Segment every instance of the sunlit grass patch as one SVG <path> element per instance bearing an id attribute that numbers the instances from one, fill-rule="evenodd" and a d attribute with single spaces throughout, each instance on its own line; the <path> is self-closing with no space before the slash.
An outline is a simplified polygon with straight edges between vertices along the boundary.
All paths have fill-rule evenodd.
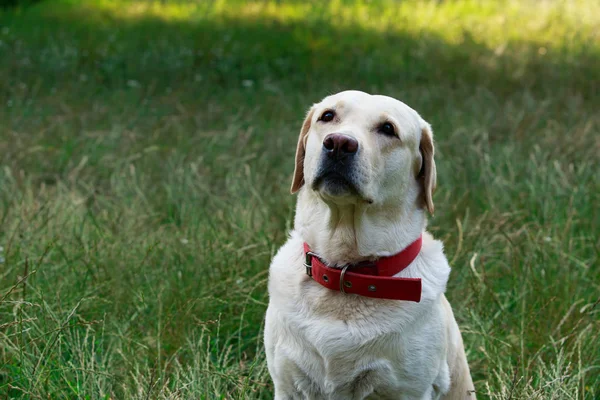
<path id="1" fill-rule="evenodd" d="M 421 32 L 434 33 L 450 43 L 462 43 L 466 32 L 475 40 L 494 48 L 508 41 L 536 43 L 543 45 L 564 47 L 568 52 L 576 43 L 592 45 L 600 36 L 600 4 L 589 1 L 495 1 L 485 2 L 468 0 L 443 2 L 425 1 L 384 1 L 349 3 L 345 1 L 320 2 L 316 1 L 301 2 L 257 1 L 223 1 L 195 2 L 191 1 L 95 0 L 91 2 L 74 3 L 70 5 L 73 12 L 81 8 L 91 13 L 97 12 L 104 16 L 124 21 L 154 18 L 169 22 L 200 22 L 207 19 L 246 20 L 285 23 L 303 22 L 326 23 L 332 27 L 371 30 L 381 33 L 392 32 L 406 32 L 414 34 Z M 50 14 L 61 15 L 54 7 L 47 7 L 44 11 Z"/>
<path id="2" fill-rule="evenodd" d="M 339 2 L 187 2 L 123 1 L 99 0 L 95 1 L 65 3 L 60 6 L 43 3 L 16 20 L 5 13 L 6 29 L 27 33 L 24 38 L 35 41 L 44 51 L 28 51 L 36 47 L 17 46 L 16 37 L 8 33 L 2 46 L 13 54 L 2 67 L 17 78 L 34 74 L 33 65 L 44 65 L 40 82 L 112 85 L 159 90 L 183 84 L 201 86 L 210 82 L 222 86 L 258 83 L 255 87 L 282 91 L 282 85 L 298 86 L 301 78 L 318 88 L 324 78 L 331 87 L 340 88 L 348 81 L 359 87 L 396 81 L 402 87 L 427 80 L 431 85 L 466 81 L 509 92 L 524 86 L 535 91 L 546 87 L 546 82 L 560 80 L 587 97 L 597 94 L 600 75 L 594 67 L 600 60 L 597 43 L 599 39 L 598 5 L 592 2 L 491 2 L 457 1 L 439 3 L 426 1 L 351 3 Z M 46 20 L 43 27 L 35 23 L 38 18 Z M 158 74 L 166 74 L 162 79 L 154 79 Z M 58 33 L 46 35 L 44 30 Z"/>

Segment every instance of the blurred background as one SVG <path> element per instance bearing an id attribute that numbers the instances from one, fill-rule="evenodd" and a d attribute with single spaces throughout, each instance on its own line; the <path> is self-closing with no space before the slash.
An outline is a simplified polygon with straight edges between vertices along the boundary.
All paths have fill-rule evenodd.
<path id="1" fill-rule="evenodd" d="M 599 154 L 600 146 L 600 3 L 594 0 L 498 1 L 453 0 L 443 1 L 298 1 L 4 0 L 0 9 L 0 396 L 4 398 L 133 399 L 270 399 L 273 387 L 266 369 L 262 340 L 263 318 L 267 302 L 266 283 L 269 261 L 291 228 L 295 198 L 289 194 L 296 140 L 306 109 L 324 96 L 348 88 L 393 96 L 416 108 L 434 127 L 438 173 L 435 214 L 428 227 L 443 242 L 453 270 L 447 292 L 464 337 L 479 399 L 597 399 L 600 395 Z"/>

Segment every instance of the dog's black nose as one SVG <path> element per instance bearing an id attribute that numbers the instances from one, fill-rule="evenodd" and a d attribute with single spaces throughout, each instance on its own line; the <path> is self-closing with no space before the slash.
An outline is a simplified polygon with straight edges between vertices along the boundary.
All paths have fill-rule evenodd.
<path id="1" fill-rule="evenodd" d="M 327 155 L 332 158 L 336 159 L 340 159 L 355 154 L 358 150 L 359 145 L 357 140 L 350 136 L 342 134 L 334 133 L 326 136 L 323 142 L 323 148 Z"/>

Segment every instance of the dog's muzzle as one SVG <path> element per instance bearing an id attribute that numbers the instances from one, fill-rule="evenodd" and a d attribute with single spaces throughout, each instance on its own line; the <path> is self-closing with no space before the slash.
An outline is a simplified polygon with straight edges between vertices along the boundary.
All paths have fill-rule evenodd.
<path id="1" fill-rule="evenodd" d="M 358 141 L 351 136 L 343 134 L 335 133 L 326 136 L 323 142 L 321 158 L 318 170 L 312 186 L 314 190 L 323 190 L 330 195 L 337 196 L 350 194 L 355 195 L 359 192 L 354 173 L 359 146 Z"/>

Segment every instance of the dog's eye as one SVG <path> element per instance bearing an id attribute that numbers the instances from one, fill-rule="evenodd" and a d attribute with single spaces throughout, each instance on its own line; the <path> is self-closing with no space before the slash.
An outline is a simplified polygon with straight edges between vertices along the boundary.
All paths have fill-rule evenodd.
<path id="1" fill-rule="evenodd" d="M 395 131 L 394 127 L 391 123 L 387 122 L 384 122 L 379 128 L 379 132 L 380 132 L 387 136 L 395 136 Z"/>
<path id="2" fill-rule="evenodd" d="M 333 120 L 335 116 L 335 114 L 333 111 L 329 110 L 328 110 L 324 112 L 319 119 L 321 121 L 325 122 L 329 122 Z"/>

